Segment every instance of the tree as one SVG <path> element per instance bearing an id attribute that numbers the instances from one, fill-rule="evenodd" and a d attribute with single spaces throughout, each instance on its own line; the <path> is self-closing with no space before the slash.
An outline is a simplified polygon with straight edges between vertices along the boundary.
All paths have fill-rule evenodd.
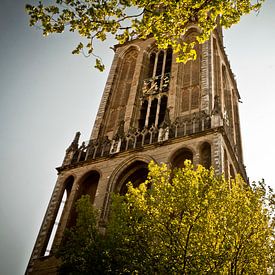
<path id="1" fill-rule="evenodd" d="M 104 66 L 101 61 L 101 58 L 95 55 L 94 50 L 94 40 L 99 40 L 104 41 L 108 37 L 114 37 L 120 43 L 124 43 L 129 40 L 137 38 L 144 39 L 151 35 L 155 38 L 159 48 L 166 49 L 170 44 L 174 52 L 178 54 L 177 61 L 183 62 L 196 57 L 196 51 L 193 49 L 195 42 L 202 43 L 208 40 L 211 32 L 216 28 L 218 23 L 223 27 L 228 28 L 237 23 L 243 15 L 259 9 L 264 0 L 243 0 L 166 0 L 162 1 L 156 0 L 97 0 L 93 1 L 89 0 L 51 0 L 52 4 L 45 5 L 41 2 L 37 5 L 26 4 L 26 10 L 30 18 L 30 26 L 36 26 L 42 30 L 44 36 L 53 33 L 62 33 L 66 28 L 72 32 L 76 32 L 87 40 L 86 46 L 81 41 L 72 52 L 75 54 L 84 53 L 85 47 L 87 56 L 94 55 L 96 59 L 95 67 L 100 70 L 104 70 Z M 182 36 L 187 32 L 189 27 L 194 24 L 198 26 L 200 30 L 195 41 L 185 41 Z"/>
<path id="2" fill-rule="evenodd" d="M 124 196 L 114 195 L 109 219 L 105 234 L 100 234 L 94 225 L 96 220 L 88 218 L 78 229 L 72 231 L 76 236 L 87 228 L 91 228 L 99 238 L 95 239 L 84 233 L 84 238 L 89 237 L 82 244 L 90 243 L 88 247 L 75 245 L 76 249 L 63 248 L 62 258 L 64 265 L 74 267 L 82 264 L 90 268 L 89 272 L 81 274 L 142 274 L 267 274 L 268 270 L 274 266 L 274 197 L 273 190 L 268 190 L 263 182 L 250 186 L 239 177 L 226 181 L 223 176 L 215 176 L 213 169 L 208 170 L 201 166 L 195 170 L 191 163 L 187 160 L 185 168 L 172 171 L 164 164 L 160 166 L 150 162 L 148 179 L 135 189 L 130 182 L 128 186 L 128 193 Z M 80 203 L 78 219 L 83 219 L 83 212 L 92 216 L 93 211 L 87 211 L 87 207 Z M 94 272 L 95 262 L 103 269 L 98 273 Z M 89 227 L 87 223 L 91 219 L 93 226 Z M 78 257 L 80 250 L 84 256 Z M 87 198 L 86 204 L 90 202 Z"/>
<path id="3" fill-rule="evenodd" d="M 75 226 L 65 232 L 65 238 L 64 243 L 57 252 L 57 256 L 61 258 L 63 263 L 59 271 L 60 274 L 92 274 L 102 274 L 107 273 L 105 269 L 106 268 L 105 259 L 107 258 L 104 239 L 98 230 L 97 224 L 98 216 L 98 212 L 92 207 L 89 195 L 86 195 L 81 197 L 76 204 L 77 220 Z"/>

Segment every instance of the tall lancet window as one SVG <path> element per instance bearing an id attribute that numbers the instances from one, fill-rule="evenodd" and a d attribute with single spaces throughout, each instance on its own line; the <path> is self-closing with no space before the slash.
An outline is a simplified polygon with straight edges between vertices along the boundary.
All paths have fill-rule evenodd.
<path id="1" fill-rule="evenodd" d="M 187 113 L 194 112 L 198 110 L 200 105 L 200 78 L 201 56 L 201 46 L 197 43 L 194 48 L 197 52 L 197 56 L 195 60 L 188 61 L 186 64 L 181 63 L 179 71 L 181 72 L 180 78 L 181 94 L 181 113 Z M 197 33 L 197 30 L 191 29 L 186 35 L 186 41 L 191 42 L 195 41 Z"/>
<path id="2" fill-rule="evenodd" d="M 138 52 L 135 48 L 132 48 L 122 57 L 119 63 L 118 69 L 115 76 L 116 79 L 113 86 L 114 88 L 111 98 L 110 103 L 110 107 L 106 125 L 106 131 L 107 133 L 117 128 L 121 120 L 124 120 L 125 112 L 128 101 L 129 96 L 133 80 Z"/>
<path id="3" fill-rule="evenodd" d="M 172 63 L 172 50 L 170 47 L 166 50 L 158 50 L 157 48 L 152 51 L 151 52 L 148 57 L 148 65 L 145 69 L 145 74 L 142 90 L 141 102 L 140 113 L 138 123 L 139 130 L 145 127 L 150 127 L 152 126 L 159 127 L 161 123 L 164 119 L 165 111 L 167 107 L 167 95 L 169 88 L 170 75 Z"/>
<path id="4" fill-rule="evenodd" d="M 222 75 L 223 87 L 224 105 L 224 118 L 226 122 L 227 126 L 231 127 L 230 128 L 230 132 L 231 130 L 233 134 L 233 112 L 232 99 L 232 95 L 231 93 L 232 91 L 230 87 L 225 66 L 223 64 L 222 69 Z"/>

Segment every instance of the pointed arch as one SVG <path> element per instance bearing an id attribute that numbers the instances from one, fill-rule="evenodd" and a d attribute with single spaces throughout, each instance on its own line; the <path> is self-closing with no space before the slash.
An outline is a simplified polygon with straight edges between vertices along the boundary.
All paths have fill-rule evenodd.
<path id="1" fill-rule="evenodd" d="M 202 49 L 201 45 L 196 42 L 194 48 L 196 50 L 197 56 L 195 60 L 191 60 L 184 64 L 179 64 L 179 70 L 184 73 L 180 77 L 181 96 L 180 100 L 181 100 L 180 104 L 182 113 L 190 113 L 199 110 L 200 106 L 200 100 L 201 88 L 200 90 L 201 67 Z M 185 41 L 188 43 L 195 42 L 199 31 L 195 28 L 190 28 L 185 35 Z"/>
<path id="2" fill-rule="evenodd" d="M 200 150 L 200 164 L 206 168 L 209 169 L 211 166 L 211 145 L 207 142 L 205 142 L 201 145 Z"/>
<path id="3" fill-rule="evenodd" d="M 189 161 L 193 162 L 193 153 L 189 148 L 185 147 L 178 149 L 170 158 L 170 162 L 173 168 L 183 168 L 185 160 L 191 160 Z"/>
<path id="4" fill-rule="evenodd" d="M 72 208 L 70 212 L 69 218 L 67 223 L 67 227 L 69 228 L 75 225 L 76 221 L 76 214 L 75 203 L 84 195 L 88 195 L 90 196 L 91 204 L 93 204 L 95 199 L 97 189 L 100 178 L 100 174 L 98 171 L 94 170 L 90 170 L 82 176 L 78 182 L 78 189 L 76 194 L 74 198 L 74 203 Z"/>
<path id="5" fill-rule="evenodd" d="M 123 55 L 120 56 L 120 60 L 116 72 L 116 79 L 113 85 L 114 89 L 117 90 L 119 89 L 119 94 L 113 91 L 110 102 L 108 118 L 106 122 L 106 130 L 107 132 L 111 131 L 118 126 L 119 122 L 124 119 L 126 107 L 128 102 L 131 88 L 136 67 L 137 57 L 138 59 L 139 50 L 135 47 L 130 47 L 125 51 Z"/>
<path id="6" fill-rule="evenodd" d="M 62 186 L 62 192 L 61 192 L 59 197 L 58 206 L 55 212 L 55 216 L 52 223 L 51 228 L 48 232 L 47 240 L 42 250 L 41 256 L 47 256 L 51 254 L 54 243 L 55 237 L 59 226 L 63 215 L 64 213 L 64 209 L 66 208 L 71 192 L 74 182 L 75 178 L 71 175 L 65 179 L 65 180 Z"/>
<path id="7" fill-rule="evenodd" d="M 113 190 L 117 193 L 121 193 L 119 194 L 124 195 L 127 193 L 127 183 L 130 182 L 132 183 L 134 187 L 137 187 L 147 179 L 148 173 L 148 163 L 141 161 L 137 160 L 134 162 L 122 171 L 119 176 L 115 186 L 115 190 Z"/>

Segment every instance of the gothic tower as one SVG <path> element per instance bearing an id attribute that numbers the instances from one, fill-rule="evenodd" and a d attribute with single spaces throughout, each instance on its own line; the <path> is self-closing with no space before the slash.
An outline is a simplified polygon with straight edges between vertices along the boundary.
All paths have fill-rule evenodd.
<path id="1" fill-rule="evenodd" d="M 181 167 L 185 159 L 191 159 L 195 166 L 200 163 L 207 167 L 213 166 L 217 174 L 224 173 L 227 178 L 239 173 L 246 179 L 246 174 L 243 162 L 238 107 L 239 95 L 234 77 L 224 50 L 221 31 L 215 30 L 207 43 L 196 46 L 197 59 L 184 64 L 176 62 L 176 57 L 170 48 L 159 51 L 152 37 L 146 40 L 136 40 L 115 47 L 114 58 L 92 132 L 90 140 L 79 144 L 80 133 L 77 133 L 66 154 L 62 165 L 58 169 L 58 178 L 26 271 L 27 274 L 55 274 L 58 263 L 52 252 L 60 245 L 65 228 L 75 224 L 74 202 L 84 194 L 89 194 L 94 205 L 100 210 L 102 223 L 107 220 L 111 192 L 126 193 L 126 182 L 132 181 L 135 186 L 141 183 L 148 175 L 147 165 L 152 159 L 157 163 L 165 162 L 173 167 Z M 195 27 L 191 27 L 184 38 L 193 40 L 198 31 Z"/>

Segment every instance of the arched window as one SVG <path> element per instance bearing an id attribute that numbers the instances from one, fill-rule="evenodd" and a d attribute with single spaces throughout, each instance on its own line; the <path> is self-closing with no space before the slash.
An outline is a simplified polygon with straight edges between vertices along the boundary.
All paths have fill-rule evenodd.
<path id="1" fill-rule="evenodd" d="M 191 160 L 189 161 L 193 162 L 193 155 L 192 151 L 186 148 L 181 148 L 183 149 L 178 150 L 172 158 L 171 163 L 173 168 L 184 168 L 184 164 L 185 160 Z"/>
<path id="2" fill-rule="evenodd" d="M 79 199 L 84 195 L 89 195 L 91 200 L 91 204 L 95 203 L 94 202 L 95 197 L 100 177 L 100 174 L 96 171 L 90 171 L 80 180 L 77 194 L 75 200 L 75 202 Z M 76 221 L 76 212 L 75 205 L 71 211 L 69 220 L 67 224 L 67 227 L 71 227 L 75 225 Z"/>
<path id="3" fill-rule="evenodd" d="M 64 187 L 61 199 L 59 202 L 59 204 L 58 208 L 56 212 L 56 216 L 49 235 L 47 243 L 42 251 L 43 251 L 43 256 L 47 256 L 50 255 L 53 245 L 55 236 L 59 225 L 60 225 L 61 220 L 63 213 L 65 207 L 71 192 L 74 180 L 73 176 L 69 176 L 66 180 L 64 184 Z"/>
<path id="4" fill-rule="evenodd" d="M 184 73 L 180 78 L 182 90 L 181 95 L 181 112 L 189 112 L 195 111 L 199 109 L 200 89 L 200 84 L 201 52 L 201 46 L 197 42 L 194 47 L 197 53 L 197 56 L 195 60 L 191 60 L 184 64 L 180 64 L 180 71 Z M 196 41 L 197 31 L 192 28 L 186 35 L 186 39 L 187 43 Z"/>
<path id="5" fill-rule="evenodd" d="M 147 179 L 148 171 L 148 164 L 142 161 L 136 161 L 133 163 L 124 170 L 120 175 L 117 181 L 116 188 L 115 192 L 122 194 L 122 195 L 126 194 L 127 190 L 127 183 L 130 181 L 134 185 L 132 186 L 137 187 Z"/>
<path id="6" fill-rule="evenodd" d="M 146 99 L 142 104 L 140 112 L 139 127 L 140 131 L 141 130 L 144 128 L 145 124 L 147 111 L 148 106 L 148 102 Z"/>
<path id="7" fill-rule="evenodd" d="M 224 117 L 226 121 L 227 126 L 229 126 L 232 134 L 234 137 L 233 130 L 233 115 L 232 100 L 231 91 L 229 83 L 225 66 L 223 64 L 222 68 L 223 86 L 224 105 L 225 105 Z"/>
<path id="8" fill-rule="evenodd" d="M 143 129 L 145 127 L 151 127 L 152 125 L 159 126 L 164 119 L 164 117 L 167 105 L 167 96 L 163 95 L 166 95 L 169 89 L 170 74 L 172 63 L 172 48 L 168 46 L 168 50 L 162 51 L 164 50 L 158 51 L 156 47 L 150 54 L 149 57 L 148 68 L 145 68 L 144 75 L 145 77 L 142 89 L 142 100 L 138 122 L 139 129 Z"/>
<path id="9" fill-rule="evenodd" d="M 158 76 L 161 76 L 163 72 L 164 57 L 164 53 L 165 52 L 161 51 L 158 54 L 158 58 L 157 63 L 156 74 L 154 75 Z"/>
<path id="10" fill-rule="evenodd" d="M 170 46 L 167 50 L 166 58 L 165 69 L 165 74 L 167 74 L 171 72 L 172 58 L 172 54 L 173 52 L 171 47 Z"/>
<path id="11" fill-rule="evenodd" d="M 164 121 L 166 109 L 167 109 L 167 100 L 168 100 L 167 96 L 165 96 L 161 97 L 161 99 L 160 108 L 157 126 L 159 127 L 162 122 Z"/>
<path id="12" fill-rule="evenodd" d="M 158 99 L 154 98 L 151 103 L 150 112 L 148 124 L 149 128 L 150 127 L 153 125 L 155 125 L 156 116 L 158 103 Z"/>
<path id="13" fill-rule="evenodd" d="M 136 65 L 136 62 L 138 54 L 138 50 L 134 49 L 130 49 L 121 60 L 119 66 L 118 64 L 117 78 L 115 82 L 114 89 L 119 89 L 119 93 L 113 92 L 112 99 L 111 97 L 109 116 L 107 120 L 106 126 L 107 132 L 116 129 L 116 128 L 121 120 L 124 120 L 125 112 L 132 84 L 134 74 Z"/>
<path id="14" fill-rule="evenodd" d="M 145 79 L 152 78 L 163 78 L 166 74 L 170 74 L 171 70 L 172 60 L 172 54 L 173 52 L 171 47 L 168 47 L 168 49 L 164 51 L 162 50 L 160 51 L 156 48 L 150 53 L 149 58 L 149 65 L 146 71 L 147 71 L 145 78 Z"/>
<path id="15" fill-rule="evenodd" d="M 147 78 L 148 76 L 148 78 L 153 77 L 155 64 L 156 57 L 156 53 L 154 51 L 152 54 L 151 52 L 150 58 L 148 72 Z"/>
<path id="16" fill-rule="evenodd" d="M 202 164 L 205 168 L 209 169 L 211 166 L 211 145 L 208 143 L 206 142 L 202 144 L 200 152 L 200 160 L 201 166 Z"/>
<path id="17" fill-rule="evenodd" d="M 221 99 L 221 64 L 220 57 L 218 49 L 218 45 L 216 40 L 217 39 L 213 38 L 213 42 L 214 60 L 214 94 L 215 92 L 214 96 L 218 95 Z"/>

